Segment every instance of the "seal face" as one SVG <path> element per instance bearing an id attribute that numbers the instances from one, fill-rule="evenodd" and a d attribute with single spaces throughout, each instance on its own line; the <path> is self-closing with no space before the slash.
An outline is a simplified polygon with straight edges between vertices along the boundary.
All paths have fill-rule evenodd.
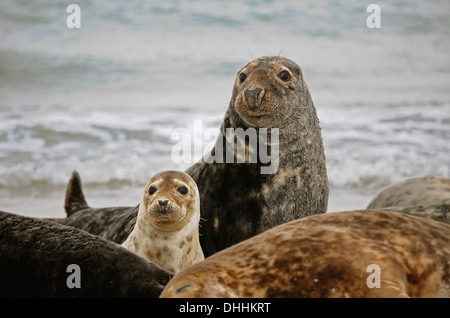
<path id="1" fill-rule="evenodd" d="M 126 248 L 172 272 L 176 272 L 194 263 L 204 259 L 203 253 L 198 238 L 198 226 L 200 218 L 200 204 L 199 193 L 195 181 L 188 175 L 180 171 L 165 171 L 153 176 L 146 184 L 138 212 L 136 224 L 129 236 L 122 245 Z"/>
<path id="2" fill-rule="evenodd" d="M 235 87 L 236 93 L 235 108 L 241 119 L 250 127 L 262 127 L 266 128 L 281 127 L 285 121 L 289 120 L 295 108 L 297 101 L 295 90 L 302 83 L 302 73 L 300 68 L 294 63 L 285 59 L 258 59 L 248 64 L 239 71 L 236 78 Z"/>
<path id="3" fill-rule="evenodd" d="M 192 221 L 194 224 L 199 222 L 199 206 L 200 206 L 197 187 L 194 181 L 183 172 L 174 171 L 159 173 L 147 182 L 142 200 L 142 218 L 148 219 L 149 223 L 158 230 L 169 232 L 176 231 L 188 225 Z"/>
<path id="4" fill-rule="evenodd" d="M 450 297 L 450 226 L 436 221 L 399 213 L 370 210 L 340 212 L 311 216 L 281 225 L 217 253 L 177 274 L 164 289 L 160 297 L 345 297 Z"/>

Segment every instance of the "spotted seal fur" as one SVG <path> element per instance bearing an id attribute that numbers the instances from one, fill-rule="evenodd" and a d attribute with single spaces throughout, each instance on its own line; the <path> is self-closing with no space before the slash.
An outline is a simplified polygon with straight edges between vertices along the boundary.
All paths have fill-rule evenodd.
<path id="1" fill-rule="evenodd" d="M 403 213 L 431 219 L 441 222 L 445 223 L 450 224 L 450 204 L 437 204 L 435 205 L 424 205 L 404 207 L 390 207 L 377 210 L 379 210 L 396 212 Z"/>
<path id="2" fill-rule="evenodd" d="M 447 178 L 435 176 L 426 176 L 422 177 L 410 178 L 393 184 L 379 192 L 371 201 L 367 207 L 369 209 L 375 209 L 391 207 L 403 207 L 425 205 L 450 204 L 450 178 Z"/>
<path id="3" fill-rule="evenodd" d="M 350 297 L 356 298 L 369 297 L 450 297 L 450 226 L 436 221 L 394 212 L 361 210 L 331 213 L 311 216 L 281 225 L 215 254 L 177 274 L 164 289 L 161 297 Z"/>
<path id="4" fill-rule="evenodd" d="M 393 184 L 379 192 L 370 202 L 367 209 L 372 209 L 385 210 L 410 214 L 427 218 L 450 224 L 450 179 L 436 176 L 425 176 L 406 179 L 402 181 Z"/>
<path id="5" fill-rule="evenodd" d="M 204 259 L 203 253 L 199 241 L 198 229 L 200 218 L 200 202 L 199 193 L 195 182 L 189 175 L 180 171 L 164 171 L 153 176 L 146 184 L 139 208 L 136 223 L 131 233 L 122 246 L 144 258 L 155 263 L 171 272 L 176 273 L 189 266 Z"/>

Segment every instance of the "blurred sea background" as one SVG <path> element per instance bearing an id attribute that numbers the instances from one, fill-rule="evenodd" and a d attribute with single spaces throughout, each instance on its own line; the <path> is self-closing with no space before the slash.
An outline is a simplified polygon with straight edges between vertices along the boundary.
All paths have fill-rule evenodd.
<path id="1" fill-rule="evenodd" d="M 81 7 L 81 29 L 69 29 L 66 25 L 68 3 L 46 0 L 1 0 L 0 5 L 0 210 L 40 217 L 63 217 L 66 185 L 74 169 L 80 173 L 88 203 L 93 207 L 138 205 L 146 181 L 156 172 L 168 169 L 186 169 L 189 165 L 172 163 L 170 150 L 178 141 L 171 140 L 171 132 L 180 126 L 193 130 L 195 120 L 201 120 L 204 129 L 220 126 L 230 98 L 237 71 L 250 60 L 265 55 L 280 55 L 291 59 L 301 66 L 320 119 L 326 152 L 330 190 L 329 211 L 365 208 L 379 190 L 390 184 L 410 177 L 428 175 L 450 176 L 450 2 L 446 0 L 416 1 L 377 1 L 381 9 L 381 29 L 369 29 L 366 24 L 368 1 L 309 0 L 305 1 L 146 1 L 75 1 Z"/>

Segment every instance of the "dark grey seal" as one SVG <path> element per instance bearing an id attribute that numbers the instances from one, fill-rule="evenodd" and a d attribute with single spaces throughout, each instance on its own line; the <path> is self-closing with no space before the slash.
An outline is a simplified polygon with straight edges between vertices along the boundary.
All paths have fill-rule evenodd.
<path id="1" fill-rule="evenodd" d="M 226 112 L 216 146 L 206 158 L 190 167 L 186 172 L 196 181 L 200 192 L 201 212 L 200 240 L 205 257 L 280 224 L 311 215 L 325 213 L 327 209 L 328 197 L 328 185 L 325 156 L 320 127 L 314 106 L 301 69 L 297 64 L 288 59 L 280 57 L 263 57 L 250 62 L 238 72 L 228 110 Z M 66 199 L 67 218 L 57 221 L 62 223 L 83 229 L 119 243 L 124 241 L 134 225 L 138 207 L 130 207 L 99 209 L 93 209 L 88 206 L 81 190 L 81 180 L 75 173 L 69 183 Z M 227 141 L 227 128 L 248 131 L 250 127 L 255 130 L 258 141 L 258 148 L 263 145 L 267 147 L 267 154 L 279 154 L 269 164 L 258 157 L 255 163 L 250 156 L 258 151 L 247 142 L 245 147 L 249 153 L 242 158 L 245 163 L 238 163 L 239 155 L 237 151 L 231 153 L 235 163 L 227 163 L 227 150 L 231 146 Z M 270 166 L 275 169 L 267 174 L 262 171 Z M 267 135 L 260 135 L 267 127 Z M 236 145 L 243 141 L 237 137 Z M 274 136 L 278 131 L 278 142 Z"/>
<path id="2" fill-rule="evenodd" d="M 153 297 L 158 297 L 164 287 L 172 277 L 171 273 L 129 251 L 115 243 L 75 228 L 38 219 L 0 211 L 0 297 Z M 68 265 L 75 264 L 79 266 L 79 289 L 66 282 L 73 282 L 70 276 L 77 272 Z"/>

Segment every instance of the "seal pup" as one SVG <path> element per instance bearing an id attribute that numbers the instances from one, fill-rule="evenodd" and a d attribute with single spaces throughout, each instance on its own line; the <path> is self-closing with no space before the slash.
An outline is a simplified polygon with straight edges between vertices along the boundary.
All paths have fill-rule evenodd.
<path id="1" fill-rule="evenodd" d="M 446 178 L 435 176 L 427 176 L 423 177 L 410 178 L 393 184 L 379 192 L 371 201 L 366 209 L 375 209 L 391 207 L 404 207 L 424 205 L 450 204 L 450 178 Z"/>
<path id="2" fill-rule="evenodd" d="M 200 241 L 205 257 L 280 224 L 311 215 L 325 213 L 327 209 L 328 199 L 328 184 L 325 155 L 319 122 L 313 102 L 300 67 L 291 60 L 276 56 L 259 58 L 244 66 L 237 74 L 229 106 L 226 112 L 215 147 L 208 156 L 185 171 L 196 181 L 200 194 L 202 219 Z M 98 209 L 86 208 L 87 204 L 76 202 L 84 199 L 77 187 L 71 187 L 69 182 L 69 188 L 73 188 L 66 197 L 67 218 L 57 222 L 85 229 L 119 243 L 126 239 L 130 232 L 122 233 L 129 227 L 107 220 L 111 218 L 119 222 L 127 222 L 136 216 L 139 208 L 122 208 Z M 277 150 L 278 156 L 273 159 L 277 169 L 273 173 L 261 174 L 261 167 L 268 167 L 259 158 L 257 162 L 249 162 L 250 152 L 257 151 L 246 144 L 247 153 L 245 163 L 210 162 L 210 158 L 225 159 L 227 147 L 217 147 L 226 143 L 227 129 L 240 129 L 246 131 L 251 128 L 258 132 L 265 128 L 269 129 L 266 141 L 258 140 L 259 146 L 266 145 L 269 154 Z M 278 128 L 278 142 L 272 138 Z M 76 177 L 70 182 L 81 182 Z"/>
<path id="3" fill-rule="evenodd" d="M 75 228 L 40 219 L 22 216 L 0 210 L 0 297 L 151 297 L 158 297 L 166 284 L 173 276 L 170 272 L 136 255 L 117 244 L 110 241 Z M 68 267 L 73 264 L 78 266 L 78 287 L 68 284 L 76 282 L 76 278 L 70 277 L 76 270 Z"/>
<path id="4" fill-rule="evenodd" d="M 160 297 L 350 297 L 354 298 L 373 297 L 450 297 L 450 226 L 436 221 L 409 215 L 391 212 L 362 210 L 339 212 L 312 216 L 281 225 L 215 254 L 177 274 L 164 289 Z"/>
<path id="5" fill-rule="evenodd" d="M 195 181 L 186 173 L 179 171 L 164 171 L 155 175 L 147 182 L 138 211 L 137 220 L 133 230 L 125 241 L 122 246 L 142 257 L 174 273 L 204 259 L 203 252 L 199 242 L 198 228 L 200 219 L 200 204 L 199 193 Z"/>

